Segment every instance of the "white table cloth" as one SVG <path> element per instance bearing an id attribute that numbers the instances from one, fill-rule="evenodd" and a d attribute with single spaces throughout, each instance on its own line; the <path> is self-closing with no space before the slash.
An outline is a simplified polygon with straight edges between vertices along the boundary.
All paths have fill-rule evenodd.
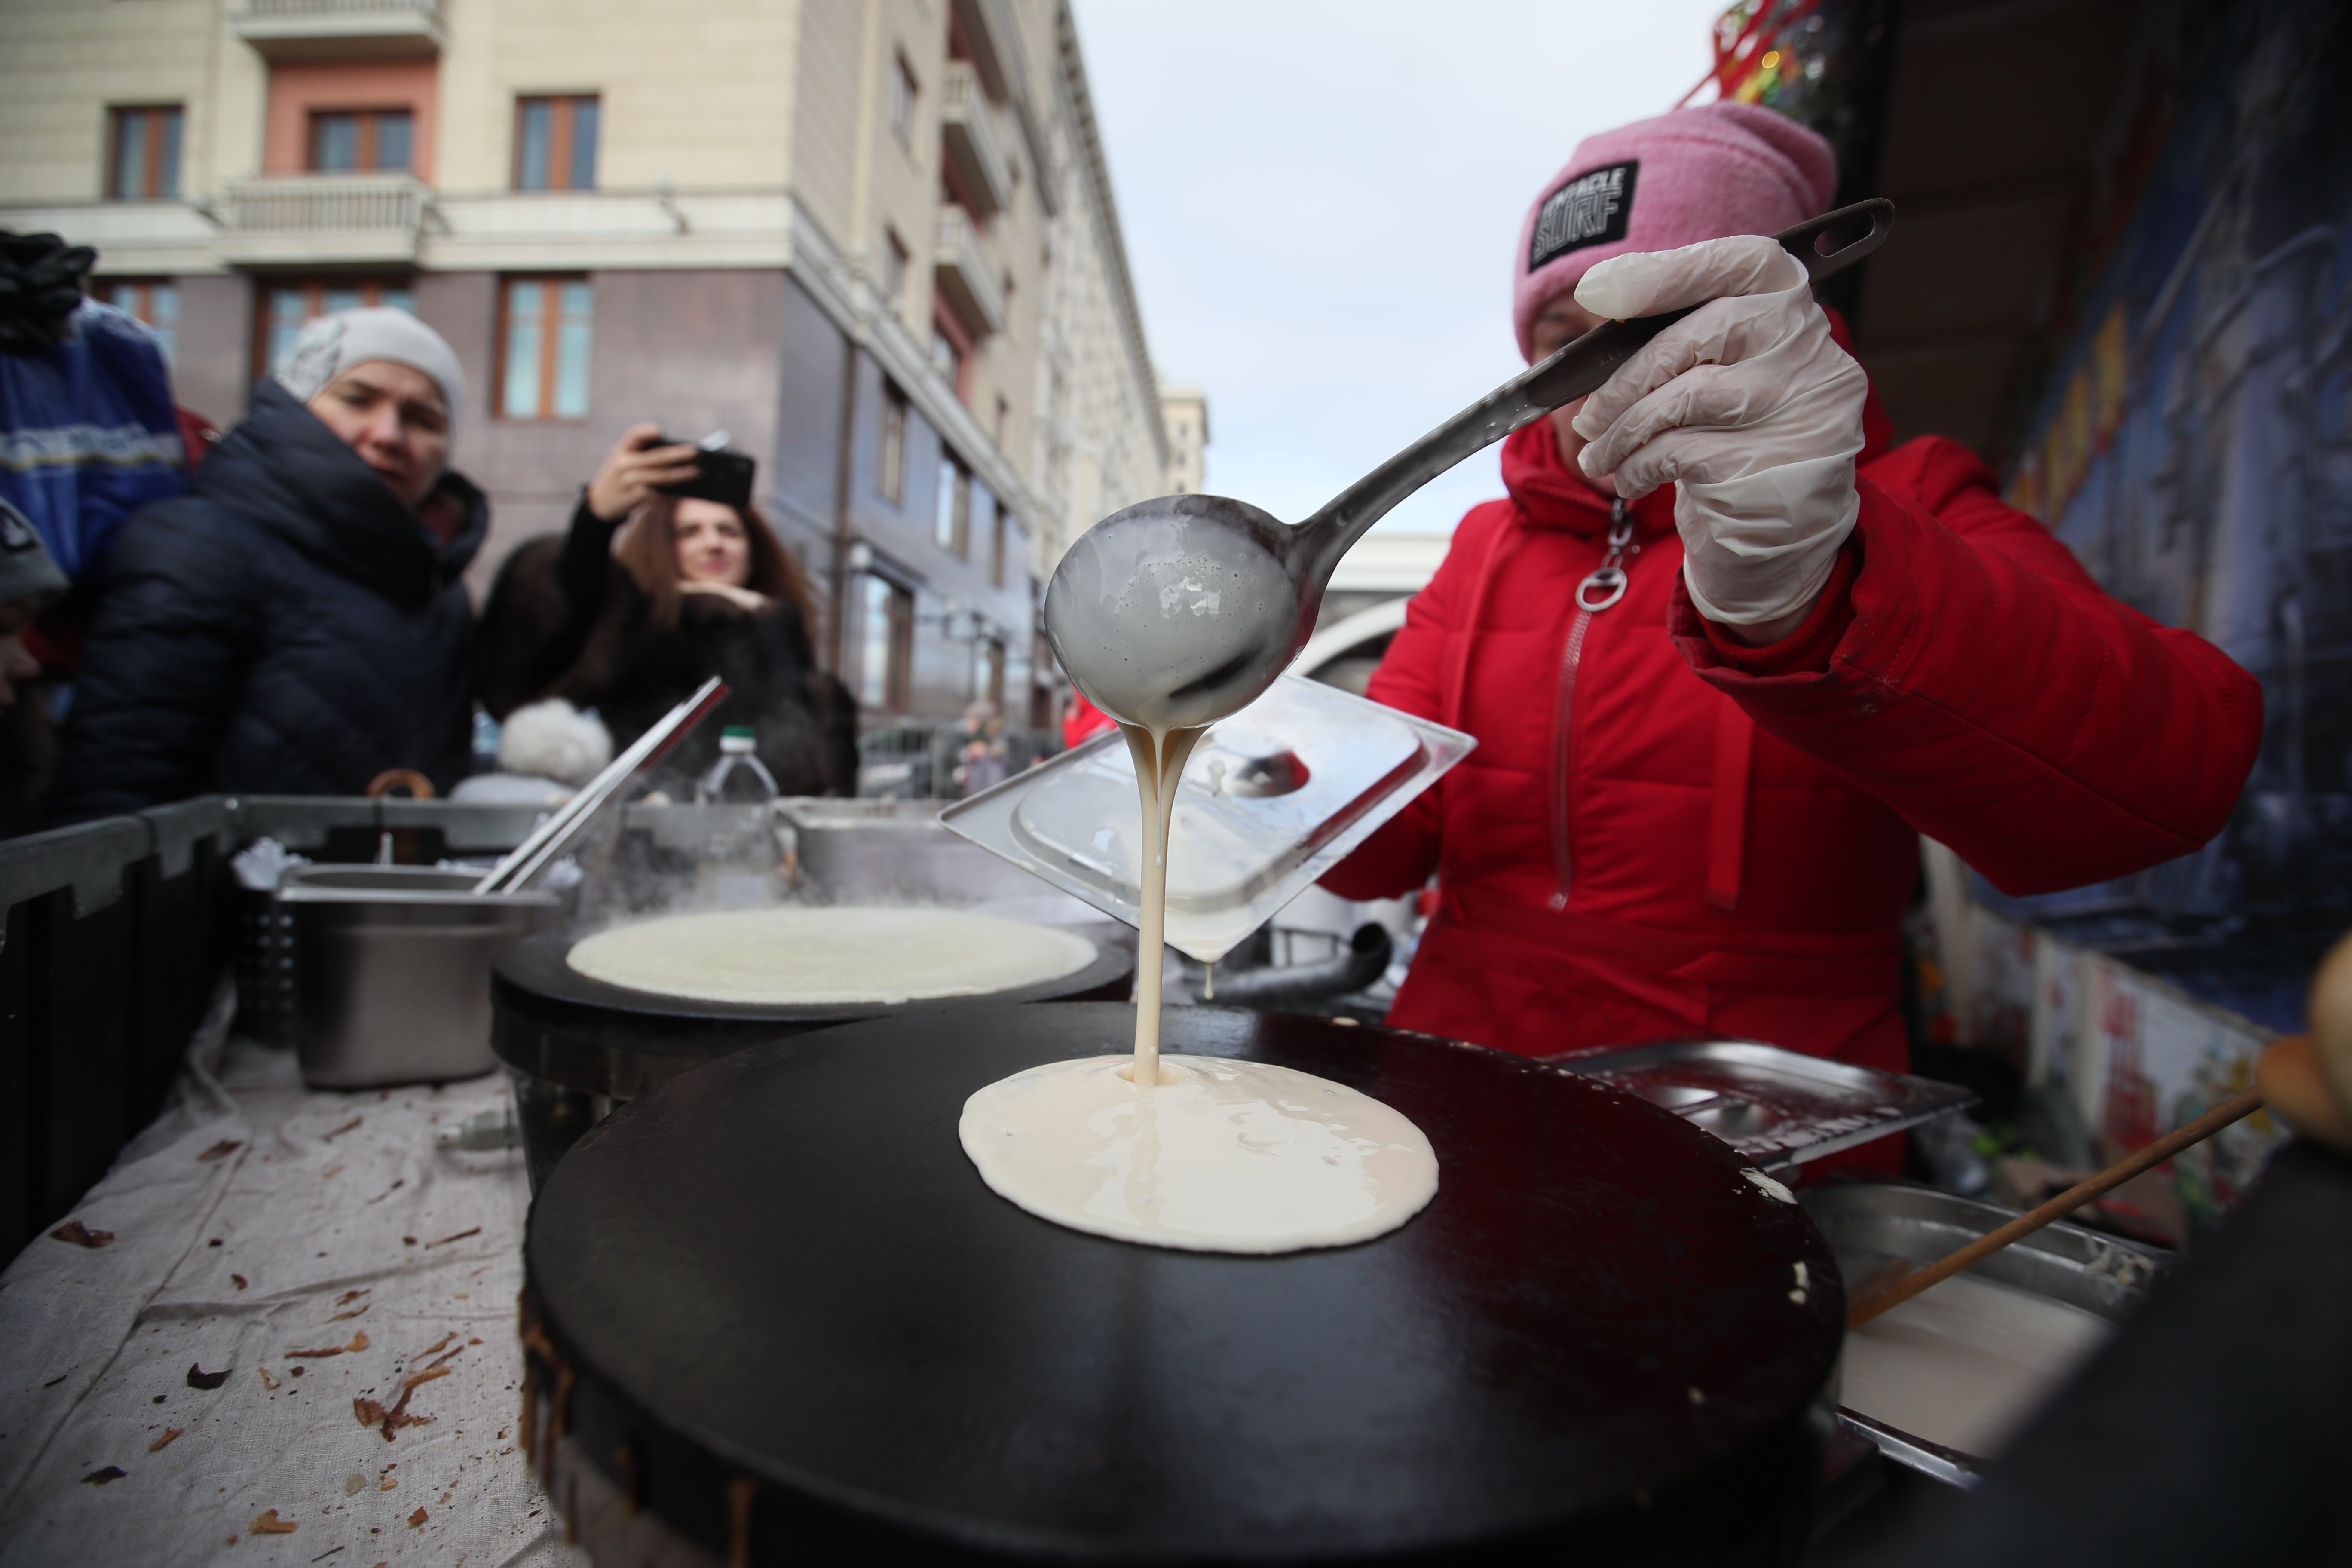
<path id="1" fill-rule="evenodd" d="M 113 1238 L 101 1247 L 38 1237 L 0 1280 L 0 1563 L 467 1564 L 583 1568 L 517 1445 L 520 1354 L 515 1330 L 527 1189 L 520 1151 L 470 1154 L 436 1146 L 439 1131 L 509 1102 L 502 1074 L 441 1087 L 342 1093 L 306 1090 L 290 1055 L 227 1037 L 227 994 L 192 1046 L 173 1102 L 71 1214 L 71 1221 Z M 362 1426 L 356 1400 L 392 1407 L 420 1372 L 405 1412 L 417 1425 Z M 227 1375 L 216 1389 L 192 1387 L 192 1369 Z"/>

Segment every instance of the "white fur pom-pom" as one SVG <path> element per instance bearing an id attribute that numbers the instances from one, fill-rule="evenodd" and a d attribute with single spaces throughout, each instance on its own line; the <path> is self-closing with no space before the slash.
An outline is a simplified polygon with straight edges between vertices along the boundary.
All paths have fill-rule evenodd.
<path id="1" fill-rule="evenodd" d="M 614 752 L 612 736 L 600 721 L 558 698 L 515 709 L 503 722 L 497 755 L 499 767 L 505 773 L 551 778 L 577 787 L 584 784 L 611 762 Z"/>

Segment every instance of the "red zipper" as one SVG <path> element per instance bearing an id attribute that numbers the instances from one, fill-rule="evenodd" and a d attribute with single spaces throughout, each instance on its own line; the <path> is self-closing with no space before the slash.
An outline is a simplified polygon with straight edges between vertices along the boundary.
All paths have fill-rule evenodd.
<path id="1" fill-rule="evenodd" d="M 1548 903 L 1555 911 L 1566 907 L 1571 878 L 1570 809 L 1573 721 L 1576 690 L 1585 643 L 1592 620 L 1622 600 L 1629 580 L 1622 562 L 1640 550 L 1632 541 L 1634 526 L 1622 499 L 1612 500 L 1606 552 L 1601 564 L 1580 581 L 1574 594 L 1578 608 L 1564 646 L 1555 708 L 1552 768 L 1551 833 L 1557 885 Z"/>

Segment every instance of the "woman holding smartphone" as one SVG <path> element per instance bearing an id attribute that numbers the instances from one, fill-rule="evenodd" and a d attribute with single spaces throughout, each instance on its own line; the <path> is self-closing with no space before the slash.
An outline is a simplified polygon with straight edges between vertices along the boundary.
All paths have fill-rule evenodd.
<path id="1" fill-rule="evenodd" d="M 751 459 L 663 442 L 656 426 L 638 423 L 622 435 L 586 489 L 563 537 L 545 536 L 520 545 L 502 568 L 484 614 L 478 666 L 485 706 L 498 718 L 526 703 L 556 697 L 599 712 L 617 746 L 625 746 L 712 675 L 726 680 L 731 695 L 675 752 L 664 770 L 677 786 L 711 765 L 723 728 L 748 725 L 757 735 L 757 753 L 785 795 L 854 795 L 856 782 L 856 702 L 839 680 L 815 666 L 808 629 L 815 610 L 805 574 L 753 505 Z"/>

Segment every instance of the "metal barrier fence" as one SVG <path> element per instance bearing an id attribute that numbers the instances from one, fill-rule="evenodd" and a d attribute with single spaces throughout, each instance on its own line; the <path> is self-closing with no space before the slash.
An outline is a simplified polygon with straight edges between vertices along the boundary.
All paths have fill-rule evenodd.
<path id="1" fill-rule="evenodd" d="M 164 1104 L 187 1042 L 236 947 L 237 887 L 227 862 L 239 845 L 266 834 L 316 859 L 372 859 L 389 833 L 398 859 L 422 861 L 509 849 L 530 831 L 535 808 L 392 800 L 203 797 L 131 816 L 100 820 L 0 843 L 0 1258 L 58 1222 Z"/>
<path id="2" fill-rule="evenodd" d="M 972 737 L 957 723 L 884 725 L 859 736 L 859 778 L 857 793 L 862 797 L 893 799 L 953 799 L 968 792 L 954 778 L 960 751 Z M 1008 777 L 1063 750 L 1057 733 L 1050 730 L 1007 730 L 1001 732 Z"/>

